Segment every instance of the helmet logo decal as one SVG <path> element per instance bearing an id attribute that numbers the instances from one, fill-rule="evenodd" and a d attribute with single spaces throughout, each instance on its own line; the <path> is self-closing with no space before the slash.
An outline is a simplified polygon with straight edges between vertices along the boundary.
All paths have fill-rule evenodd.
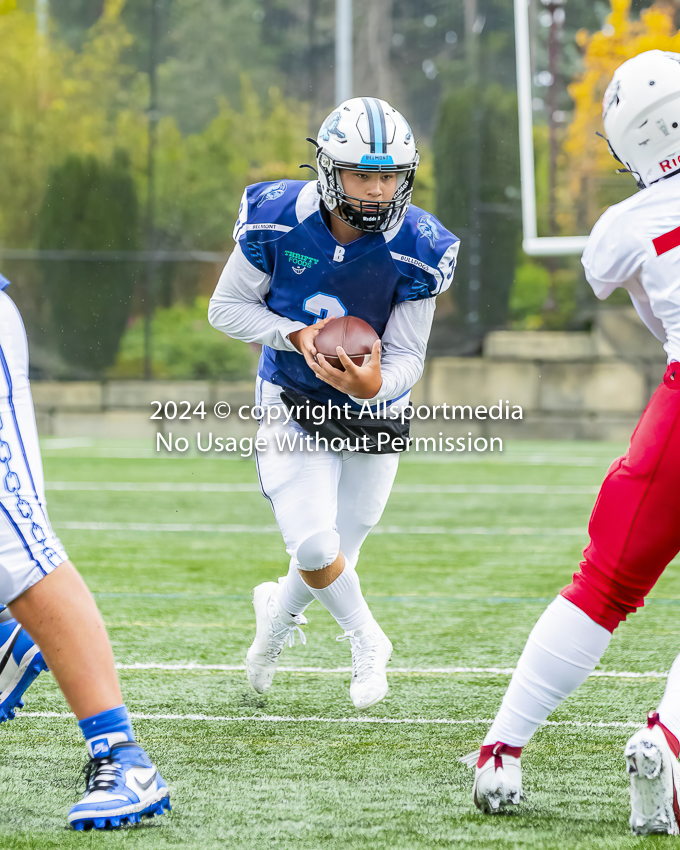
<path id="1" fill-rule="evenodd" d="M 417 228 L 422 238 L 427 238 L 431 248 L 434 249 L 437 241 L 440 237 L 440 233 L 435 219 L 430 214 L 425 214 L 420 216 L 417 223 Z"/>
<path id="2" fill-rule="evenodd" d="M 281 197 L 287 191 L 287 185 L 283 180 L 276 185 L 262 192 L 257 203 L 257 208 L 261 207 L 266 202 L 275 200 Z"/>
<path id="3" fill-rule="evenodd" d="M 341 118 L 340 112 L 335 111 L 328 117 L 321 128 L 320 132 L 321 138 L 325 141 L 329 141 L 331 134 L 336 136 L 341 141 L 346 140 L 346 134 L 338 129 Z"/>

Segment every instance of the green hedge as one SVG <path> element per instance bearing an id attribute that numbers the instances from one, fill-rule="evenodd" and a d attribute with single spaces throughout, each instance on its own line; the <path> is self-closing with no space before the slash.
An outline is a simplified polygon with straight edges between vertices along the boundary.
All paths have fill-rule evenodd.
<path id="1" fill-rule="evenodd" d="M 229 338 L 209 325 L 207 318 L 208 298 L 199 296 L 192 306 L 177 304 L 165 309 L 157 310 L 151 324 L 153 377 L 163 379 L 211 379 L 236 380 L 253 376 L 257 361 L 257 353 L 246 344 Z M 144 320 L 140 317 L 131 321 L 122 339 L 115 365 L 108 373 L 110 377 L 126 378 L 143 376 L 144 349 Z"/>
<path id="2" fill-rule="evenodd" d="M 136 250 L 138 246 L 138 206 L 134 183 L 130 174 L 127 154 L 118 151 L 110 163 L 102 162 L 92 156 L 70 156 L 60 165 L 52 169 L 42 207 L 38 217 L 39 245 L 41 249 L 76 249 L 86 251 L 109 250 Z M 66 361 L 84 374 L 100 372 L 113 363 L 129 315 L 135 280 L 139 272 L 135 265 L 127 262 L 43 261 L 44 292 L 51 309 L 57 346 Z"/>

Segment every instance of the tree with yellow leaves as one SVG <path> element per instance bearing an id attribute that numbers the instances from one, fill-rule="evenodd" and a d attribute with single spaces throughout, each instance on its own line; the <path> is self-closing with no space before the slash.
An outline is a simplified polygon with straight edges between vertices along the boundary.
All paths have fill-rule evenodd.
<path id="1" fill-rule="evenodd" d="M 631 0 L 610 0 L 611 11 L 602 30 L 591 34 L 581 29 L 576 36 L 577 43 L 583 52 L 583 70 L 568 88 L 575 105 L 574 119 L 568 129 L 563 149 L 562 163 L 565 180 L 560 188 L 561 211 L 557 219 L 565 233 L 588 232 L 605 207 L 632 194 L 636 189 L 632 179 L 616 175 L 617 163 L 610 155 L 606 143 L 595 135 L 602 130 L 601 105 L 604 92 L 617 67 L 630 58 L 651 49 L 680 52 L 680 32 L 675 30 L 672 7 L 656 3 L 642 12 L 638 21 L 631 17 Z"/>

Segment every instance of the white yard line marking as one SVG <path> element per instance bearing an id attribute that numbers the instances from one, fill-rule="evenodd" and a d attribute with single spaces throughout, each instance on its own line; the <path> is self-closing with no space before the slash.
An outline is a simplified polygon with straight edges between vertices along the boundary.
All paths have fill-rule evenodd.
<path id="1" fill-rule="evenodd" d="M 246 533 L 257 534 L 280 533 L 277 525 L 258 526 L 248 525 L 178 523 L 145 523 L 123 522 L 91 522 L 64 521 L 53 523 L 56 527 L 71 530 L 103 531 L 173 532 L 224 533 Z"/>
<path id="2" fill-rule="evenodd" d="M 492 723 L 492 719 L 406 718 L 386 718 L 366 716 L 331 718 L 316 716 L 278 716 L 274 715 L 246 716 L 235 715 L 231 716 L 199 714 L 151 714 L 130 712 L 130 718 L 140 720 L 154 720 L 224 722 L 296 723 L 351 724 L 406 725 L 488 725 Z M 641 721 L 596 722 L 584 721 L 546 721 L 545 726 L 550 727 L 599 728 L 636 728 L 643 725 Z M 39 718 L 74 719 L 74 714 L 47 711 L 39 712 L 28 712 L 20 710 L 16 714 L 16 718 Z"/>
<path id="3" fill-rule="evenodd" d="M 116 669 L 124 671 L 145 670 L 184 671 L 206 671 L 245 672 L 245 665 L 205 664 L 191 661 L 174 663 L 152 662 L 116 663 Z M 475 674 L 511 676 L 516 669 L 511 667 L 387 667 L 387 673 L 413 675 L 440 675 Z M 590 676 L 594 678 L 640 679 L 650 678 L 667 679 L 667 673 L 658 671 L 648 671 L 644 672 L 595 670 Z M 303 666 L 299 667 L 279 666 L 277 672 L 288 673 L 341 674 L 351 673 L 352 667 L 346 666 L 327 668 L 323 667 Z"/>
<path id="4" fill-rule="evenodd" d="M 593 495 L 599 492 L 599 486 L 545 485 L 458 485 L 454 484 L 446 485 L 395 485 L 391 492 L 410 493 L 457 494 L 516 494 L 539 495 Z"/>
<path id="5" fill-rule="evenodd" d="M 46 490 L 59 491 L 109 491 L 132 492 L 207 492 L 211 493 L 226 492 L 260 492 L 259 484 L 250 483 L 203 483 L 157 482 L 91 482 L 54 481 L 45 483 Z"/>
<path id="6" fill-rule="evenodd" d="M 189 492 L 224 493 L 260 492 L 259 485 L 254 483 L 209 483 L 141 482 L 92 482 L 52 481 L 45 484 L 46 490 L 57 491 L 96 491 L 133 492 L 170 492 L 174 493 Z M 393 493 L 448 494 L 481 494 L 576 495 L 594 495 L 600 489 L 596 486 L 546 485 L 476 485 L 454 484 L 430 485 L 424 484 L 402 485 L 398 484 L 391 489 Z"/>
<path id="7" fill-rule="evenodd" d="M 181 523 L 90 522 L 70 521 L 57 521 L 54 525 L 58 528 L 69 530 L 98 531 L 125 531 L 166 533 L 171 532 L 214 533 L 230 534 L 235 533 L 266 534 L 280 532 L 277 525 L 258 526 L 246 525 Z M 570 528 L 490 527 L 454 527 L 450 528 L 434 526 L 376 526 L 370 534 L 392 534 L 478 536 L 543 536 L 547 537 L 568 536 L 586 537 L 587 533 L 586 527 Z"/>

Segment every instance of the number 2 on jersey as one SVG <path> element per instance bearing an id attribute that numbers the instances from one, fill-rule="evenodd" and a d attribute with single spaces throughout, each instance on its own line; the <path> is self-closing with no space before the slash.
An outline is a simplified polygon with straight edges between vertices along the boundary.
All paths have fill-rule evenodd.
<path id="1" fill-rule="evenodd" d="M 331 316 L 338 318 L 347 315 L 347 310 L 339 299 L 326 293 L 318 292 L 303 301 L 303 310 L 317 317 L 315 323 Z"/>

